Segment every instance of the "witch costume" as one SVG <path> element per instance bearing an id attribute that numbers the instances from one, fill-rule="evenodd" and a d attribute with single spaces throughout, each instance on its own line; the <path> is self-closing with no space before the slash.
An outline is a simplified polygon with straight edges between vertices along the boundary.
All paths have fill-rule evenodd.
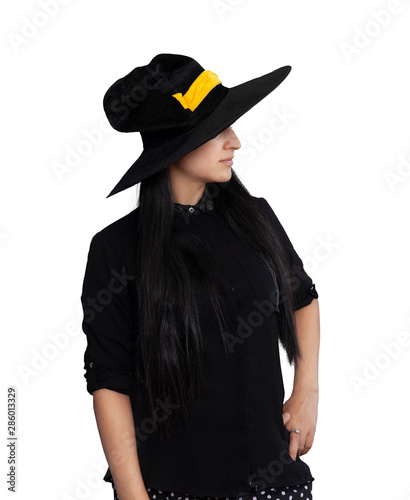
<path id="1" fill-rule="evenodd" d="M 84 365 L 88 393 L 107 388 L 130 396 L 135 425 L 139 465 L 148 494 L 152 500 L 190 500 L 196 498 L 311 499 L 312 475 L 308 466 L 298 455 L 294 461 L 288 452 L 290 433 L 282 422 L 284 391 L 279 352 L 279 290 L 275 274 L 258 253 L 239 238 L 215 208 L 214 197 L 218 195 L 218 183 L 208 183 L 200 200 L 194 206 L 173 202 L 173 224 L 181 230 L 193 231 L 214 257 L 209 270 L 226 307 L 232 355 L 226 358 L 216 318 L 207 294 L 198 295 L 198 307 L 201 330 L 205 341 L 202 357 L 203 383 L 197 400 L 190 410 L 187 425 L 179 425 L 169 440 L 162 440 L 155 431 L 145 397 L 135 390 L 131 354 L 137 329 L 134 312 L 137 306 L 134 278 L 136 274 L 135 257 L 139 215 L 139 207 L 96 233 L 90 243 L 81 297 L 84 313 L 82 328 L 87 338 Z M 291 67 L 286 66 L 232 88 L 225 87 L 216 74 L 206 70 L 190 57 L 173 54 L 159 54 L 147 65 L 136 68 L 113 84 L 104 96 L 104 109 L 112 127 L 121 132 L 140 132 L 144 147 L 142 154 L 126 172 L 107 197 L 126 189 L 164 168 L 219 134 L 278 86 L 290 72 Z M 309 305 L 318 294 L 288 236 L 273 210 L 264 198 L 255 198 L 285 249 L 296 285 L 296 310 Z M 172 406 L 163 401 L 158 409 L 162 416 L 173 410 Z M 115 499 L 119 500 L 109 467 L 103 479 L 112 483 Z"/>

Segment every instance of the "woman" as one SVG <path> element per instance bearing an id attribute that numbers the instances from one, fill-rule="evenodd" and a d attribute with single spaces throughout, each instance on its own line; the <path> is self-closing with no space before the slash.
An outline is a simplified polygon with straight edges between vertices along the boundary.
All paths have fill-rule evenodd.
<path id="1" fill-rule="evenodd" d="M 251 196 L 232 168 L 232 158 L 241 144 L 231 126 L 237 118 L 276 87 L 289 74 L 281 69 L 235 88 L 224 87 L 218 78 L 184 55 L 159 54 L 147 66 L 137 68 L 110 87 L 103 101 L 110 123 L 120 132 L 140 131 L 145 150 L 109 195 L 140 182 L 139 204 L 133 211 L 96 233 L 91 241 L 81 297 L 84 309 L 83 329 L 88 338 L 84 358 L 88 392 L 92 394 L 98 429 L 109 466 L 104 479 L 112 483 L 115 499 L 230 498 L 310 498 L 313 478 L 307 465 L 299 458 L 311 448 L 317 420 L 319 327 L 318 295 L 286 233 L 266 199 Z M 279 341 L 295 367 L 294 389 L 285 404 L 279 353 Z M 144 88 L 144 99 L 136 100 L 136 88 Z"/>

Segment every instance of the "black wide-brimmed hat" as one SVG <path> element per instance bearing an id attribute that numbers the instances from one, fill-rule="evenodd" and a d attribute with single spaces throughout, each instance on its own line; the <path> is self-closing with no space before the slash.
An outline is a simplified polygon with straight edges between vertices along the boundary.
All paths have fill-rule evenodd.
<path id="1" fill-rule="evenodd" d="M 230 126 L 241 116 L 275 89 L 288 76 L 291 66 L 283 66 L 269 73 L 231 88 L 224 86 L 218 76 L 210 70 L 206 70 L 191 57 L 175 54 L 159 54 L 153 58 L 148 65 L 137 67 L 109 87 L 103 99 L 103 106 L 109 122 L 114 129 L 121 132 L 140 132 L 143 144 L 143 152 L 127 171 L 109 194 L 107 198 L 136 184 L 153 174 L 165 168 L 214 137 Z"/>

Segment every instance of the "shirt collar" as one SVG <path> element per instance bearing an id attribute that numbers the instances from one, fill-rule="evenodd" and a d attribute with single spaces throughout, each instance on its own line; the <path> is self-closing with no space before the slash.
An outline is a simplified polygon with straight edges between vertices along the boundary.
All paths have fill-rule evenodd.
<path id="1" fill-rule="evenodd" d="M 174 208 L 174 216 L 180 214 L 187 215 L 196 214 L 196 215 L 200 212 L 206 213 L 210 215 L 216 215 L 215 206 L 213 198 L 209 195 L 208 185 L 206 185 L 204 192 L 200 200 L 196 204 L 192 205 L 186 205 L 175 202 L 173 202 Z"/>

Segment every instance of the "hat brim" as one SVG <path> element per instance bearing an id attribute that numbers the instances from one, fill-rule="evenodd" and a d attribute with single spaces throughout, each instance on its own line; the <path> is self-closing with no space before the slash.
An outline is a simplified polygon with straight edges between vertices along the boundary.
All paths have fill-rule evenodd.
<path id="1" fill-rule="evenodd" d="M 193 129 L 171 140 L 163 141 L 160 148 L 146 148 L 139 157 L 131 166 L 108 195 L 107 198 L 136 184 L 151 175 L 161 170 L 218 135 L 280 85 L 291 71 L 291 66 L 284 66 L 267 74 L 230 88 L 225 96 L 214 111 L 204 120 Z"/>

